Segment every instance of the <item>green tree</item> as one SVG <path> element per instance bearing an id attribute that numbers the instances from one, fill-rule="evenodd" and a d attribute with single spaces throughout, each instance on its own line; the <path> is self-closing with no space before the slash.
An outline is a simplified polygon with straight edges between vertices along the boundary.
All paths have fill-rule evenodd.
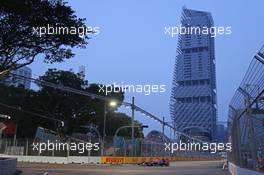
<path id="1" fill-rule="evenodd" d="M 73 9 L 61 0 L 1 0 L 0 3 L 0 75 L 11 70 L 14 70 L 32 63 L 36 59 L 38 55 L 44 55 L 44 61 L 48 63 L 61 62 L 74 56 L 74 54 L 71 49 L 75 47 L 84 48 L 87 43 L 88 35 L 82 37 L 77 34 L 45 35 L 40 37 L 33 29 L 37 27 L 50 25 L 51 26 L 55 26 L 57 25 L 65 27 L 72 27 L 76 28 L 81 27 L 86 27 L 83 19 L 77 17 Z"/>
<path id="2" fill-rule="evenodd" d="M 0 97 L 0 102 L 19 107 L 24 110 L 30 111 L 50 118 L 50 120 L 41 118 L 32 114 L 29 114 L 22 111 L 12 110 L 0 106 L 0 111 L 9 112 L 13 116 L 15 121 L 18 122 L 19 129 L 23 129 L 23 132 L 19 132 L 20 136 L 26 137 L 33 136 L 37 127 L 40 126 L 53 130 L 58 130 L 58 124 L 54 119 L 65 121 L 64 133 L 71 134 L 74 132 L 88 132 L 79 126 L 86 126 L 92 123 L 98 126 L 100 133 L 103 134 L 104 109 L 106 104 L 106 102 L 102 100 L 90 98 L 91 97 L 76 94 L 39 84 L 40 89 L 37 91 L 27 90 L 19 88 L 0 86 Z M 71 71 L 64 71 L 53 69 L 49 69 L 44 75 L 39 78 L 39 80 L 49 82 L 76 89 L 104 96 L 106 96 L 103 92 L 99 92 L 99 85 L 95 84 L 88 85 L 87 81 L 83 80 L 79 75 L 74 73 Z M 113 136 L 115 132 L 120 126 L 131 125 L 131 117 L 130 117 L 123 113 L 114 112 L 116 109 L 107 108 L 107 113 L 106 117 L 107 121 L 106 136 Z M 110 98 L 120 102 L 124 100 L 124 92 L 113 93 L 106 95 Z M 142 129 L 137 127 L 135 130 L 135 137 L 143 137 Z M 131 129 L 120 131 L 120 135 L 127 137 L 131 135 Z M 135 120 L 136 126 L 141 124 Z M 120 105 L 118 103 L 117 109 Z"/>
<path id="3" fill-rule="evenodd" d="M 0 84 L 0 113 L 3 114 L 9 115 L 12 117 L 12 121 L 18 124 L 18 134 L 17 132 L 18 137 L 33 137 L 35 133 L 38 126 L 41 126 L 45 128 L 49 128 L 53 124 L 52 120 L 48 120 L 31 114 L 35 112 L 35 113 L 39 114 L 38 110 L 36 109 L 34 103 L 36 102 L 35 99 L 36 95 L 37 97 L 37 92 L 35 92 L 31 90 L 26 90 L 22 88 L 9 87 L 2 84 Z M 24 112 L 26 111 L 30 111 L 30 113 Z"/>

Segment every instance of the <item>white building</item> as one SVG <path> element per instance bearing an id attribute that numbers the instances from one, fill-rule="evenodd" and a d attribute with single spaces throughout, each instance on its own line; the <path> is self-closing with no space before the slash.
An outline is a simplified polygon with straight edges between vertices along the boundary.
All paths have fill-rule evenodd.
<path id="1" fill-rule="evenodd" d="M 85 66 L 84 65 L 80 65 L 82 66 L 79 66 L 79 70 L 78 73 L 82 79 L 85 79 L 85 72 L 86 74 L 85 70 Z"/>
<path id="2" fill-rule="evenodd" d="M 216 84 L 214 38 L 209 34 L 200 33 L 200 34 L 195 33 L 193 34 L 183 34 L 179 35 L 178 47 L 173 79 L 171 96 L 170 111 L 172 120 L 178 130 L 192 136 L 207 140 L 213 140 L 215 137 L 217 113 L 216 90 Z M 181 25 L 187 28 L 194 27 L 205 27 L 210 28 L 214 26 L 212 17 L 210 13 L 183 8 L 181 23 Z"/>
<path id="3" fill-rule="evenodd" d="M 29 79 L 26 78 L 31 78 L 32 76 L 32 70 L 28 67 L 23 67 L 21 68 L 20 68 L 14 71 L 12 71 L 12 75 L 9 76 L 5 81 L 5 82 L 8 86 L 21 87 L 26 89 L 30 89 L 31 83 Z M 19 77 L 17 77 L 14 75 L 19 75 Z"/>

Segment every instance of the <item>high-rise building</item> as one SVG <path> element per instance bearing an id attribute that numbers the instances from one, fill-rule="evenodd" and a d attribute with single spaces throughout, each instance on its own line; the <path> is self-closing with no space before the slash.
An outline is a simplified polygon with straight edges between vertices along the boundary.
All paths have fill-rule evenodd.
<path id="1" fill-rule="evenodd" d="M 227 140 L 227 129 L 224 124 L 217 124 L 216 127 L 216 137 L 215 137 L 217 142 L 221 143 L 225 143 Z"/>
<path id="2" fill-rule="evenodd" d="M 9 86 L 20 87 L 27 89 L 30 89 L 31 82 L 29 81 L 31 80 L 27 79 L 32 77 L 32 70 L 28 67 L 24 66 L 26 67 L 22 67 L 16 70 L 12 71 L 12 74 L 8 77 L 5 79 L 5 84 Z M 14 75 L 18 75 L 23 77 L 18 77 Z"/>
<path id="3" fill-rule="evenodd" d="M 172 87 L 170 107 L 171 118 L 176 128 L 180 131 L 201 139 L 208 140 L 212 140 L 215 138 L 217 114 L 216 85 L 214 38 L 210 32 L 206 34 L 200 32 L 186 33 L 188 32 L 179 35 L 177 54 L 175 65 Z M 206 12 L 188 9 L 184 7 L 183 9 L 181 21 L 181 27 L 186 29 L 195 28 L 206 28 L 210 29 L 214 26 L 212 17 L 210 13 Z"/>
<path id="4" fill-rule="evenodd" d="M 83 79 L 85 78 L 85 67 L 86 66 L 82 65 L 80 66 L 79 67 L 79 71 L 78 72 L 79 76 Z"/>

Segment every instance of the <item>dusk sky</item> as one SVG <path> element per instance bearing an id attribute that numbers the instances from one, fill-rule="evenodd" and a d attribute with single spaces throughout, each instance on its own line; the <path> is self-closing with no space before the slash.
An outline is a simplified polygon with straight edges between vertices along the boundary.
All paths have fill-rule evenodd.
<path id="1" fill-rule="evenodd" d="M 92 36 L 86 49 L 74 49 L 76 56 L 68 61 L 58 64 L 44 64 L 42 58 L 31 65 L 33 72 L 33 77 L 41 75 L 49 68 L 54 68 L 66 70 L 72 69 L 77 72 L 79 66 L 85 65 L 86 69 L 86 77 L 90 83 L 97 83 L 110 84 L 114 82 L 128 84 L 149 84 L 166 85 L 166 92 L 147 96 L 139 93 L 135 94 L 130 93 L 126 94 L 126 101 L 131 101 L 131 97 L 135 96 L 137 105 L 150 112 L 160 117 L 164 116 L 170 122 L 169 104 L 178 37 L 173 38 L 163 33 L 166 26 L 179 26 L 182 8 L 184 6 L 191 9 L 211 12 L 213 17 L 215 26 L 232 27 L 232 35 L 226 35 L 216 36 L 215 41 L 216 64 L 218 109 L 218 115 L 219 121 L 226 121 L 228 109 L 228 105 L 236 89 L 240 83 L 254 54 L 261 48 L 264 43 L 263 33 L 264 29 L 264 25 L 263 21 L 264 17 L 263 10 L 264 2 L 260 0 L 252 1 L 229 1 L 225 0 L 221 1 L 203 0 L 199 1 L 195 0 L 161 0 L 157 1 L 149 0 L 142 1 L 122 0 L 99 0 L 95 1 L 87 0 L 68 0 L 69 4 L 75 10 L 78 17 L 86 18 L 86 24 L 93 27 L 97 26 L 101 28 L 98 36 Z M 139 113 L 136 113 L 136 119 L 152 126 L 147 131 L 161 128 L 156 122 L 146 118 Z M 130 111 L 121 108 L 120 110 L 130 114 Z"/>

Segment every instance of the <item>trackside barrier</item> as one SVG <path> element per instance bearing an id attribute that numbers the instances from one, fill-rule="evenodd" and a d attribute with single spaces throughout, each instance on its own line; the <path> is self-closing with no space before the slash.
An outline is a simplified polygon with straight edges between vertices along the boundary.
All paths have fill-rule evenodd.
<path id="1" fill-rule="evenodd" d="M 186 157 L 179 156 L 175 157 L 170 157 L 169 160 L 172 161 L 202 161 L 217 160 L 221 160 L 221 158 L 217 157 Z"/>
<path id="2" fill-rule="evenodd" d="M 136 164 L 144 162 L 148 162 L 154 160 L 160 160 L 163 158 L 161 157 L 113 157 L 109 156 L 111 157 L 101 157 L 101 163 L 104 164 Z"/>
<path id="3" fill-rule="evenodd" d="M 228 164 L 228 168 L 231 175 L 263 175 L 263 173 L 258 172 L 242 168 L 241 168 L 230 162 Z"/>
<path id="4" fill-rule="evenodd" d="M 171 161 L 199 161 L 216 160 L 220 160 L 216 158 L 208 158 L 190 157 L 155 157 L 118 157 L 108 156 L 104 156 L 102 157 L 101 158 L 101 163 L 104 164 L 136 164 L 144 162 L 149 162 L 155 160 L 168 159 Z"/>
<path id="5" fill-rule="evenodd" d="M 61 157 L 43 156 L 16 156 L 4 155 L 7 157 L 13 158 L 17 158 L 17 161 L 20 162 L 40 163 L 47 163 L 64 164 L 76 163 L 79 164 L 100 164 L 101 162 L 101 157 L 97 157 L 91 156 L 90 157 L 86 156 L 77 156 Z"/>
<path id="6" fill-rule="evenodd" d="M 82 164 L 138 164 L 144 162 L 149 162 L 155 160 L 168 159 L 171 161 L 199 161 L 214 160 L 218 160 L 214 158 L 208 158 L 180 157 L 130 157 L 116 157 L 110 156 L 106 157 L 106 156 L 101 157 L 97 156 L 98 157 L 92 156 L 75 156 L 63 157 L 43 156 L 18 156 L 4 155 L 5 157 L 12 158 L 16 158 L 18 162 L 42 163 L 46 163 L 65 164 L 69 164 L 73 163 Z"/>

